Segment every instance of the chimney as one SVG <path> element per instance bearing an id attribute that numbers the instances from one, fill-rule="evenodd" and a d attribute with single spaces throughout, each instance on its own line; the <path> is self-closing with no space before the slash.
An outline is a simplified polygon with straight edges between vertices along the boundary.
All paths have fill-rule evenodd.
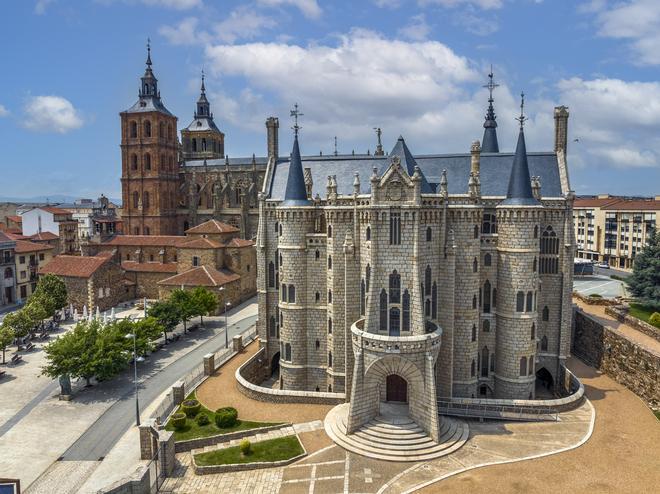
<path id="1" fill-rule="evenodd" d="M 279 155 L 279 149 L 278 136 L 279 122 L 278 118 L 274 117 L 268 117 L 266 121 L 267 133 L 267 144 L 268 158 L 273 157 L 277 159 Z"/>
<path id="2" fill-rule="evenodd" d="M 471 172 L 475 177 L 479 175 L 480 171 L 480 155 L 481 149 L 479 140 L 475 140 L 471 146 Z"/>
<path id="3" fill-rule="evenodd" d="M 555 107 L 554 111 L 555 127 L 555 152 L 563 151 L 565 155 L 567 151 L 567 130 L 569 113 L 568 111 L 568 107 L 562 105 L 562 106 Z"/>

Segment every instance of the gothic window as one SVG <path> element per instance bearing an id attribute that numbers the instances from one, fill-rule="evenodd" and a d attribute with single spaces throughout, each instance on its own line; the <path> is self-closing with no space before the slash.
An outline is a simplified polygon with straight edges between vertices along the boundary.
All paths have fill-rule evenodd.
<path id="1" fill-rule="evenodd" d="M 400 311 L 397 307 L 392 307 L 389 312 L 390 319 L 389 324 L 389 336 L 400 336 Z"/>
<path id="2" fill-rule="evenodd" d="M 541 339 L 541 350 L 543 351 L 547 351 L 548 349 L 548 340 L 546 336 L 544 335 Z"/>
<path id="3" fill-rule="evenodd" d="M 328 225 L 327 228 L 327 236 L 328 238 L 332 238 L 332 225 Z"/>
<path id="4" fill-rule="evenodd" d="M 137 138 L 138 136 L 138 127 L 137 122 L 133 121 L 131 121 L 130 124 L 130 137 L 133 138 Z"/>
<path id="5" fill-rule="evenodd" d="M 295 287 L 294 285 L 289 285 L 288 290 L 288 302 L 290 303 L 294 303 L 296 302 L 296 298 Z"/>
<path id="6" fill-rule="evenodd" d="M 332 318 L 328 318 L 328 326 L 327 324 L 328 330 L 328 334 L 332 334 L 333 326 L 333 322 Z"/>
<path id="7" fill-rule="evenodd" d="M 471 363 L 471 368 L 470 373 L 471 377 L 474 377 L 476 372 L 476 364 L 474 358 Z"/>
<path id="8" fill-rule="evenodd" d="M 544 306 L 543 310 L 542 311 L 542 320 L 545 321 L 549 321 L 549 310 L 548 306 Z"/>
<path id="9" fill-rule="evenodd" d="M 427 266 L 425 270 L 425 280 L 424 295 L 427 296 L 431 294 L 432 273 L 430 265 L 427 265 Z"/>
<path id="10" fill-rule="evenodd" d="M 497 228 L 496 215 L 494 214 L 487 213 L 483 215 L 482 230 L 482 234 L 493 234 L 497 233 Z"/>
<path id="11" fill-rule="evenodd" d="M 520 291 L 518 291 L 516 297 L 516 311 L 519 312 L 524 312 L 525 306 L 525 296 L 524 292 Z"/>
<path id="12" fill-rule="evenodd" d="M 370 282 L 371 268 L 369 263 L 366 268 L 366 290 L 368 293 L 370 285 Z"/>
<path id="13" fill-rule="evenodd" d="M 139 235 L 140 231 L 139 227 L 134 227 L 134 235 Z"/>
<path id="14" fill-rule="evenodd" d="M 318 260 L 320 259 L 320 252 L 321 251 L 317 250 L 315 252 L 315 259 Z"/>
<path id="15" fill-rule="evenodd" d="M 473 296 L 472 305 L 472 309 L 477 309 L 477 296 L 475 295 Z"/>
<path id="16" fill-rule="evenodd" d="M 402 307 L 402 327 L 403 331 L 410 331 L 410 295 L 407 289 L 403 292 Z"/>
<path id="17" fill-rule="evenodd" d="M 161 138 L 165 138 L 165 123 L 163 122 L 162 121 L 159 125 L 159 137 Z"/>
<path id="18" fill-rule="evenodd" d="M 493 352 L 490 357 L 490 372 L 495 372 L 495 355 Z"/>
<path id="19" fill-rule="evenodd" d="M 144 209 L 148 209 L 150 204 L 150 201 L 149 192 L 144 192 L 143 199 L 143 207 Z"/>
<path id="20" fill-rule="evenodd" d="M 287 300 L 287 286 L 286 284 L 282 284 L 281 287 L 281 300 L 282 302 L 286 302 Z"/>
<path id="21" fill-rule="evenodd" d="M 272 288 L 275 286 L 275 269 L 274 264 L 272 261 L 269 263 L 268 270 L 268 279 L 269 287 Z"/>
<path id="22" fill-rule="evenodd" d="M 428 242 L 432 241 L 432 231 L 431 227 L 427 227 L 426 232 L 426 241 Z"/>
<path id="23" fill-rule="evenodd" d="M 476 256 L 473 261 L 473 273 L 477 273 L 478 269 L 478 262 L 476 258 Z"/>
<path id="24" fill-rule="evenodd" d="M 369 241 L 371 240 L 371 230 L 370 226 L 367 226 L 366 231 L 366 240 Z"/>
<path id="25" fill-rule="evenodd" d="M 283 228 L 282 230 L 282 226 L 283 225 L 279 224 L 279 236 L 282 236 Z"/>
<path id="26" fill-rule="evenodd" d="M 275 222 L 274 226 L 275 228 L 275 233 L 278 233 L 278 226 L 279 226 L 278 222 Z"/>
<path id="27" fill-rule="evenodd" d="M 146 235 L 150 235 L 150 227 L 144 227 L 144 234 Z"/>
<path id="28" fill-rule="evenodd" d="M 536 338 L 536 330 L 535 325 L 536 324 L 532 323 L 531 330 L 531 340 L 535 340 Z"/>
<path id="29" fill-rule="evenodd" d="M 130 260 L 130 254 L 127 253 L 126 256 L 126 260 Z"/>
<path id="30" fill-rule="evenodd" d="M 489 365 L 488 366 L 490 353 L 487 346 L 482 349 L 481 364 L 481 377 L 488 377 L 488 373 Z"/>
<path id="31" fill-rule="evenodd" d="M 364 317 L 366 310 L 366 294 L 365 283 L 364 279 L 361 280 L 360 295 L 360 315 Z"/>
<path id="32" fill-rule="evenodd" d="M 528 362 L 528 375 L 532 375 L 534 366 L 534 357 L 533 355 L 529 357 Z"/>
<path id="33" fill-rule="evenodd" d="M 490 253 L 486 253 L 484 257 L 484 266 L 490 267 L 492 263 L 492 258 Z"/>
<path id="34" fill-rule="evenodd" d="M 137 154 L 132 154 L 131 157 L 131 169 L 133 170 L 137 170 L 138 168 L 138 158 Z"/>
<path id="35" fill-rule="evenodd" d="M 521 357 L 520 361 L 519 374 L 521 376 L 525 376 L 527 373 L 527 361 L 526 357 Z"/>
<path id="36" fill-rule="evenodd" d="M 332 357 L 332 352 L 328 352 L 328 367 L 332 367 L 333 366 Z"/>
<path id="37" fill-rule="evenodd" d="M 395 269 L 392 274 L 389 275 L 389 287 L 390 295 L 389 299 L 390 303 L 400 303 L 400 297 L 401 279 L 400 275 Z"/>
<path id="38" fill-rule="evenodd" d="M 133 206 L 134 208 L 138 208 L 139 206 L 139 195 L 137 191 L 134 191 L 133 194 Z"/>
<path id="39" fill-rule="evenodd" d="M 537 259 L 536 256 L 533 260 L 533 262 L 532 271 L 535 272 L 537 271 Z"/>
<path id="40" fill-rule="evenodd" d="M 144 131 L 145 137 L 151 137 L 151 122 L 148 120 L 147 119 L 144 123 Z"/>
<path id="41" fill-rule="evenodd" d="M 167 137 L 168 139 L 172 139 L 172 125 L 170 124 L 168 124 L 167 129 Z"/>
<path id="42" fill-rule="evenodd" d="M 292 359 L 291 343 L 286 343 L 285 346 L 285 356 L 284 360 L 289 361 L 293 360 Z"/>
<path id="43" fill-rule="evenodd" d="M 476 337 L 477 333 L 476 329 L 476 325 L 473 324 L 471 331 L 471 340 L 472 342 L 476 341 Z"/>
<path id="44" fill-rule="evenodd" d="M 192 150 L 193 152 L 197 152 L 197 140 L 198 139 L 194 138 L 192 140 Z"/>
<path id="45" fill-rule="evenodd" d="M 279 267 L 282 268 L 283 266 L 283 261 L 281 252 L 279 255 Z"/>
<path id="46" fill-rule="evenodd" d="M 332 269 L 332 257 L 330 256 L 328 256 L 327 265 L 328 270 Z"/>
<path id="47" fill-rule="evenodd" d="M 386 290 L 382 289 L 380 293 L 379 304 L 379 313 L 380 318 L 379 323 L 379 327 L 380 331 L 387 331 L 387 311 L 388 299 Z"/>
<path id="48" fill-rule="evenodd" d="M 530 290 L 528 293 L 527 291 L 526 304 L 526 308 L 525 312 L 531 312 L 533 309 L 533 294 Z"/>
<path id="49" fill-rule="evenodd" d="M 401 245 L 401 218 L 400 213 L 390 213 L 390 237 L 389 241 L 390 245 Z"/>
<path id="50" fill-rule="evenodd" d="M 474 238 L 477 239 L 479 238 L 479 229 L 478 225 L 475 225 L 473 231 Z"/>
<path id="51" fill-rule="evenodd" d="M 432 306 L 431 315 L 432 319 L 437 319 L 437 311 L 438 301 L 437 286 L 436 282 L 433 282 L 432 289 L 432 295 L 431 300 Z"/>
<path id="52" fill-rule="evenodd" d="M 273 316 L 270 317 L 269 328 L 269 333 L 270 337 L 276 337 L 276 326 L 275 317 Z"/>
<path id="53" fill-rule="evenodd" d="M 332 303 L 332 290 L 328 290 L 328 303 Z"/>
<path id="54" fill-rule="evenodd" d="M 490 282 L 486 279 L 483 290 L 483 312 L 486 313 L 490 313 L 491 309 L 491 286 Z"/>
<path id="55" fill-rule="evenodd" d="M 534 231 L 533 236 L 534 238 L 538 238 L 538 225 L 535 225 L 534 228 L 533 233 Z"/>
<path id="56" fill-rule="evenodd" d="M 318 350 L 320 349 L 320 342 L 321 341 L 317 340 L 315 342 L 315 349 Z M 318 388 L 317 389 L 318 391 Z"/>
<path id="57" fill-rule="evenodd" d="M 320 302 L 320 293 L 318 292 L 316 292 L 315 296 L 315 300 L 316 302 Z"/>
<path id="58" fill-rule="evenodd" d="M 540 243 L 540 252 L 541 256 L 540 269 L 540 273 L 554 274 L 558 273 L 559 240 L 556 235 L 551 226 L 548 226 L 541 236 Z"/>
<path id="59" fill-rule="evenodd" d="M 490 320 L 486 319 L 484 319 L 482 327 L 484 332 L 489 332 L 490 330 Z"/>
<path id="60" fill-rule="evenodd" d="M 146 153 L 144 156 L 144 161 L 145 169 L 147 170 L 151 170 L 151 157 L 149 153 Z"/>
<path id="61" fill-rule="evenodd" d="M 493 288 L 492 293 L 492 303 L 493 307 L 496 307 L 497 305 L 497 289 L 495 288 Z"/>
<path id="62" fill-rule="evenodd" d="M 425 317 L 430 317 L 431 315 L 431 304 L 429 299 L 427 299 L 424 304 L 424 311 Z"/>

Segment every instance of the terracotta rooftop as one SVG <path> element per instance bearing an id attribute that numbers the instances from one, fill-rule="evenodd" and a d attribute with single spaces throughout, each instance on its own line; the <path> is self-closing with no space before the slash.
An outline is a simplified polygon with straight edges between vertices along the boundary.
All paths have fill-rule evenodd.
<path id="1" fill-rule="evenodd" d="M 621 201 L 621 198 L 612 197 L 607 198 L 576 198 L 574 202 L 574 208 L 586 207 L 587 208 L 601 208 L 609 204 L 614 203 Z"/>
<path id="2" fill-rule="evenodd" d="M 159 285 L 178 286 L 195 286 L 218 287 L 233 281 L 240 279 L 240 276 L 230 271 L 225 270 L 219 271 L 211 267 L 201 266 L 176 275 L 158 282 Z"/>
<path id="3" fill-rule="evenodd" d="M 66 215 L 71 214 L 70 212 L 64 209 L 52 206 L 45 206 L 40 208 L 38 208 L 51 213 L 58 215 Z"/>
<path id="4" fill-rule="evenodd" d="M 30 240 L 37 241 L 46 241 L 59 239 L 59 236 L 49 231 L 45 231 L 43 232 L 34 234 L 28 237 Z"/>
<path id="5" fill-rule="evenodd" d="M 225 244 L 226 247 L 244 247 L 253 246 L 255 241 L 243 239 L 238 238 L 234 238 Z"/>
<path id="6" fill-rule="evenodd" d="M 186 249 L 216 249 L 221 248 L 224 246 L 217 242 L 210 240 L 206 238 L 199 238 L 193 239 L 180 243 L 178 247 Z"/>
<path id="7" fill-rule="evenodd" d="M 54 274 L 59 276 L 70 277 L 87 278 L 94 274 L 97 270 L 111 259 L 108 257 L 84 256 L 57 255 L 49 263 L 39 269 L 39 274 Z"/>
<path id="8" fill-rule="evenodd" d="M 7 219 L 17 223 L 22 223 L 22 217 L 19 215 L 13 215 L 5 217 L 7 218 Z"/>
<path id="9" fill-rule="evenodd" d="M 611 210 L 624 210 L 631 211 L 652 210 L 660 211 L 660 200 L 622 200 L 602 207 L 602 209 Z"/>
<path id="10" fill-rule="evenodd" d="M 14 239 L 7 234 L 7 233 L 0 231 L 0 242 L 14 242 Z"/>
<path id="11" fill-rule="evenodd" d="M 6 229 L 4 232 L 10 239 L 15 240 L 29 240 L 29 237 L 23 235 L 15 229 Z"/>
<path id="12" fill-rule="evenodd" d="M 141 263 L 134 261 L 124 261 L 120 264 L 125 271 L 136 272 L 143 272 L 166 273 L 177 273 L 177 263 L 147 262 Z"/>
<path id="13" fill-rule="evenodd" d="M 231 225 L 212 219 L 191 228 L 185 231 L 185 233 L 202 234 L 234 233 L 239 232 L 239 229 Z"/>
<path id="14" fill-rule="evenodd" d="M 181 242 L 185 242 L 189 238 L 182 236 L 168 236 L 146 235 L 118 235 L 100 245 L 132 246 L 178 246 Z"/>
<path id="15" fill-rule="evenodd" d="M 15 252 L 20 254 L 25 253 L 44 251 L 52 250 L 53 246 L 48 245 L 44 244 L 36 243 L 24 240 L 16 240 L 16 245 Z"/>

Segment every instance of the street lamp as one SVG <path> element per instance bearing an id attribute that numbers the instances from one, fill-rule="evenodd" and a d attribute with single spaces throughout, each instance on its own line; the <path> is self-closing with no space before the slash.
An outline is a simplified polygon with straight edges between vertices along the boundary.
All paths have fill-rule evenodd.
<path id="1" fill-rule="evenodd" d="M 231 306 L 231 302 L 226 302 L 225 305 L 224 316 L 225 314 L 225 334 L 226 344 L 226 348 L 228 348 L 228 331 L 227 316 L 227 312 L 230 306 Z"/>
<path id="2" fill-rule="evenodd" d="M 134 363 L 134 373 L 135 395 L 136 417 L 136 426 L 140 426 L 139 402 L 138 395 L 137 361 L 141 361 L 145 360 L 140 356 L 138 360 L 137 351 L 137 343 L 136 330 L 135 325 L 132 325 L 133 332 L 124 336 L 128 339 L 132 337 L 134 345 L 133 357 Z M 128 316 L 128 320 L 131 321 L 131 316 Z"/>

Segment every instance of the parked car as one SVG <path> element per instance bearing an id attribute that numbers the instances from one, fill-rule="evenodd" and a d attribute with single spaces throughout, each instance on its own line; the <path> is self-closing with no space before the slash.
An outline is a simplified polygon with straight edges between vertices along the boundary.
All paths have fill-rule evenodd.
<path id="1" fill-rule="evenodd" d="M 609 264 L 602 262 L 604 263 L 598 263 L 595 265 L 599 268 L 605 269 L 609 269 L 610 268 Z"/>

